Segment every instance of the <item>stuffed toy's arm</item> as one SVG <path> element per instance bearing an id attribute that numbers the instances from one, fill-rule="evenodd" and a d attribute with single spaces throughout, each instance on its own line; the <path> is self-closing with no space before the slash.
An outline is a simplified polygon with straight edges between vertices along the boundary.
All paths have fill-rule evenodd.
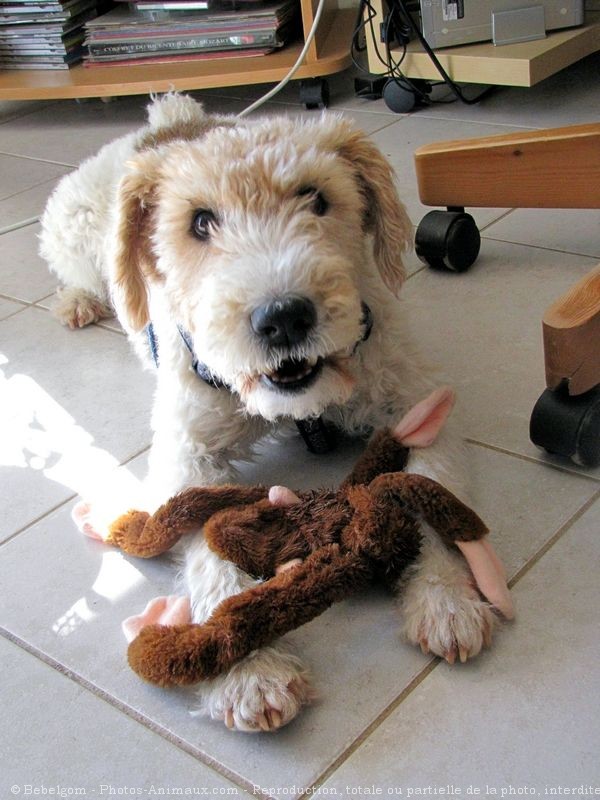
<path id="1" fill-rule="evenodd" d="M 229 598 L 219 605 L 207 623 L 169 626 L 153 625 L 144 628 L 129 645 L 128 658 L 130 666 L 141 678 L 161 686 L 188 685 L 218 676 L 253 651 L 316 617 L 334 603 L 343 599 L 364 586 L 372 577 L 370 568 L 364 558 L 351 552 L 341 553 L 338 545 L 332 543 L 312 553 L 301 563 L 264 583 Z"/>
<path id="2" fill-rule="evenodd" d="M 268 489 L 260 486 L 252 487 L 223 485 L 225 486 L 192 488 L 184 491 L 170 499 L 156 511 L 154 515 L 139 511 L 131 511 L 117 519 L 110 527 L 109 536 L 106 541 L 137 557 L 148 558 L 161 554 L 171 548 L 183 534 L 204 525 L 211 516 L 221 509 L 249 504 L 268 497 Z"/>

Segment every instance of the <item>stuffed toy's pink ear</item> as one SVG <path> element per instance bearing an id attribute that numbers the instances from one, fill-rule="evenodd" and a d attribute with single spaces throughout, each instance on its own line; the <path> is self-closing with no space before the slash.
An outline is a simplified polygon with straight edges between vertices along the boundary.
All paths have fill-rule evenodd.
<path id="1" fill-rule="evenodd" d="M 454 391 L 451 387 L 445 386 L 436 390 L 424 400 L 416 404 L 402 419 L 394 429 L 393 435 L 403 446 L 422 448 L 427 447 L 434 442 L 447 419 L 455 403 L 456 396 Z"/>

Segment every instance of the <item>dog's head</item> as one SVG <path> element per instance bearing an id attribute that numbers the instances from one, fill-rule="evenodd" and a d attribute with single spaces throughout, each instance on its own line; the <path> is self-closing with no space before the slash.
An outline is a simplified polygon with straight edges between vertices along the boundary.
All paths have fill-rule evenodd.
<path id="1" fill-rule="evenodd" d="M 113 279 L 118 289 L 120 310 L 135 330 L 149 322 L 148 293 L 161 293 L 174 322 L 190 332 L 195 353 L 208 370 L 237 392 L 248 411 L 270 420 L 282 415 L 303 418 L 321 413 L 328 405 L 346 402 L 353 391 L 352 353 L 365 332 L 365 287 L 381 281 L 396 294 L 404 278 L 402 256 L 411 235 L 410 223 L 394 189 L 392 169 L 376 147 L 348 122 L 333 115 L 310 121 L 282 118 L 225 124 L 222 118 L 206 128 L 200 138 L 161 145 L 139 152 L 119 187 L 117 236 Z"/>

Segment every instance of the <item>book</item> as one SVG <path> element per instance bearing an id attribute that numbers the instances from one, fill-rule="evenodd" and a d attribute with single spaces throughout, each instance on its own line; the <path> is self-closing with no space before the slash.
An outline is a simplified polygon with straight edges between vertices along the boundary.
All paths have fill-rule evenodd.
<path id="1" fill-rule="evenodd" d="M 84 24 L 97 15 L 97 0 L 0 0 L 0 66 L 4 69 L 66 69 L 82 60 L 84 52 Z"/>
<path id="2" fill-rule="evenodd" d="M 245 7 L 240 13 L 215 9 L 205 12 L 173 11 L 142 12 L 123 6 L 119 6 L 87 23 L 85 43 L 87 47 L 86 62 L 134 60 L 155 57 L 166 57 L 171 53 L 175 54 L 258 49 L 269 51 L 282 46 L 294 35 L 299 8 L 298 0 L 279 0 Z"/>
<path id="3" fill-rule="evenodd" d="M 88 51 L 90 59 L 107 58 L 116 55 L 142 56 L 152 54 L 163 54 L 185 50 L 201 51 L 235 49 L 254 47 L 273 48 L 280 44 L 276 31 L 256 34 L 245 34 L 241 36 L 216 36 L 164 38 L 152 41 L 142 41 L 104 44 L 88 43 Z"/>
<path id="4" fill-rule="evenodd" d="M 215 60 L 232 57 L 231 51 L 210 51 L 212 52 L 198 53 L 172 54 L 164 56 L 153 56 L 143 59 L 119 59 L 108 61 L 96 61 L 84 60 L 84 67 L 89 68 L 98 68 L 132 66 L 132 67 L 148 65 L 186 62 L 189 61 L 202 61 Z M 254 48 L 249 50 L 236 50 L 234 54 L 234 58 L 241 58 L 260 57 L 273 51 L 269 49 Z"/>

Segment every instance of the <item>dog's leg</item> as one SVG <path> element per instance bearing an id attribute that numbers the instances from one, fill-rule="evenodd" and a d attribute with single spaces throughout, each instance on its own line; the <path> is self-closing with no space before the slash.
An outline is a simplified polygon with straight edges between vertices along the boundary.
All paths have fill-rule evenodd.
<path id="1" fill-rule="evenodd" d="M 314 696 L 307 671 L 298 657 L 292 654 L 282 641 L 275 645 L 259 649 L 234 666 L 226 675 L 206 682 L 196 688 L 199 705 L 197 712 L 225 722 L 227 727 L 246 732 L 255 732 L 275 730 L 291 721 L 305 704 L 309 703 Z M 192 618 L 195 623 L 204 623 L 219 603 L 226 598 L 250 588 L 258 583 L 230 562 L 224 561 L 211 551 L 201 536 L 188 549 L 186 562 L 185 577 L 192 604 Z"/>
<path id="2" fill-rule="evenodd" d="M 458 656 L 463 661 L 478 654 L 483 646 L 489 646 L 497 618 L 490 606 L 479 594 L 474 585 L 468 565 L 462 556 L 448 550 L 431 528 L 423 524 L 423 540 L 419 559 L 406 571 L 401 580 L 400 608 L 403 618 L 403 632 L 410 642 L 421 646 L 424 652 L 430 651 L 453 663 Z M 443 431 L 436 442 L 427 448 L 412 450 L 406 471 L 431 477 L 460 497 L 465 498 L 467 479 L 460 468 L 465 461 L 460 442 L 449 432 Z"/>
<path id="3" fill-rule="evenodd" d="M 49 199 L 41 219 L 40 254 L 47 262 L 51 271 L 55 273 L 61 284 L 54 312 L 61 323 L 73 328 L 78 328 L 113 315 L 108 286 L 106 247 L 109 239 L 107 235 L 111 211 L 114 204 L 114 189 L 126 160 L 131 154 L 135 135 L 131 134 L 106 146 L 96 155 L 86 161 L 75 171 L 63 177 Z"/>

